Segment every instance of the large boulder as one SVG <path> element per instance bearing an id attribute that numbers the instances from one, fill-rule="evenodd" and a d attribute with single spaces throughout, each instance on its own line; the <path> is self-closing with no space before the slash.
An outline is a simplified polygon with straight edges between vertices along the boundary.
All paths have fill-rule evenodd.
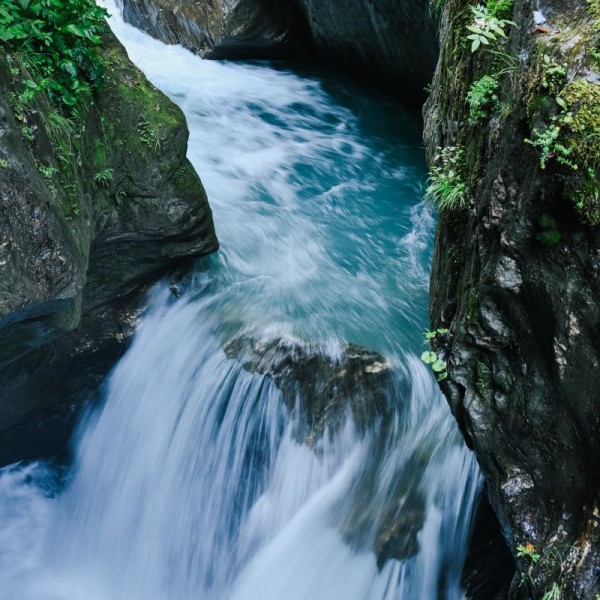
<path id="1" fill-rule="evenodd" d="M 152 282 L 184 261 L 215 251 L 218 245 L 203 185 L 186 157 L 187 129 L 183 114 L 130 63 L 123 48 L 112 35 L 107 35 L 102 46 L 107 68 L 104 85 L 85 115 L 67 121 L 40 96 L 33 110 L 23 111 L 15 99 L 18 82 L 18 57 L 0 53 L 0 355 L 0 463 L 59 452 L 66 447 L 66 441 L 84 399 L 92 393 L 124 348 L 134 329 L 140 299 Z"/>

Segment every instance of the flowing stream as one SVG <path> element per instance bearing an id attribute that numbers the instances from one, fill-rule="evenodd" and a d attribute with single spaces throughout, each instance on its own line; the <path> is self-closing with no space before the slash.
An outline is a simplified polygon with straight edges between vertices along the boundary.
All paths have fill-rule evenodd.
<path id="1" fill-rule="evenodd" d="M 328 73 L 276 64 L 203 61 L 179 47 L 168 47 L 122 22 L 116 5 L 110 4 L 112 26 L 136 64 L 185 111 L 190 130 L 189 157 L 204 179 L 222 248 L 182 284 L 179 299 L 164 281 L 153 289 L 132 346 L 107 380 L 104 405 L 85 418 L 75 438 L 75 464 L 61 470 L 47 463 L 16 464 L 0 470 L 0 597 L 4 600 L 460 600 L 460 577 L 466 550 L 471 512 L 479 489 L 479 473 L 431 376 L 418 357 L 427 316 L 428 265 L 435 222 L 421 200 L 420 184 L 425 174 L 419 117 L 384 95 Z M 378 415 L 361 427 L 347 408 L 345 420 L 307 442 L 298 431 L 304 409 L 301 399 L 291 411 L 272 379 L 246 369 L 222 350 L 228 340 L 240 335 L 307 348 L 328 365 L 341 361 L 349 341 L 386 355 L 385 419 Z M 381 554 L 381 540 L 395 539 L 395 551 Z"/>

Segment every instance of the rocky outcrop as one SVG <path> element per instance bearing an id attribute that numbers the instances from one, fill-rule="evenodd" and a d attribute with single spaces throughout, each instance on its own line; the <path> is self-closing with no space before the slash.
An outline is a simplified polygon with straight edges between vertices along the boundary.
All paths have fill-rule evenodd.
<path id="1" fill-rule="evenodd" d="M 210 210 L 202 184 L 186 158 L 187 130 L 183 114 L 145 79 L 142 73 L 130 63 L 122 46 L 109 34 L 102 45 L 107 71 L 102 91 L 83 115 L 69 121 L 40 98 L 33 109 L 23 109 L 15 92 L 19 74 L 19 57 L 5 54 L 0 56 L 0 431 L 0 463 L 52 454 L 63 448 L 83 401 L 92 394 L 121 352 L 133 330 L 140 299 L 150 283 L 185 260 L 212 252 L 218 248 Z"/>
<path id="2" fill-rule="evenodd" d="M 422 444 L 412 447 L 408 440 L 404 446 L 405 460 L 395 461 L 390 449 L 397 446 L 399 437 L 397 412 L 402 410 L 400 399 L 410 398 L 410 382 L 400 373 L 396 372 L 384 357 L 375 352 L 353 344 L 341 348 L 333 356 L 331 351 L 318 345 L 308 345 L 294 339 L 264 339 L 241 336 L 229 341 L 224 348 L 228 356 L 239 361 L 247 371 L 266 375 L 281 391 L 286 407 L 294 417 L 295 433 L 298 441 L 318 450 L 318 442 L 326 433 L 335 434 L 351 418 L 360 433 L 369 433 L 369 449 L 359 475 L 352 485 L 350 495 L 339 505 L 335 519 L 337 527 L 349 544 L 359 549 L 369 548 L 374 551 L 381 567 L 388 559 L 406 559 L 418 551 L 418 535 L 425 521 L 425 492 L 421 483 L 430 458 L 430 449 Z M 394 481 L 384 495 L 373 494 L 381 480 Z"/>
<path id="3" fill-rule="evenodd" d="M 515 22 L 503 24 L 509 40 L 495 34 L 472 52 L 469 26 L 484 27 L 486 22 L 473 13 L 466 1 L 452 0 L 444 3 L 441 37 L 441 55 L 426 111 L 426 141 L 430 162 L 439 167 L 432 180 L 458 189 L 465 184 L 465 205 L 440 211 L 431 282 L 431 320 L 434 328 L 449 328 L 449 333 L 437 335 L 434 348 L 448 363 L 448 377 L 441 385 L 469 445 L 474 449 L 487 482 L 489 496 L 519 568 L 510 596 L 539 598 L 545 593 L 560 593 L 560 598 L 593 599 L 600 591 L 600 338 L 597 331 L 600 322 L 599 139 L 600 94 L 598 53 L 600 8 L 596 1 L 570 0 L 487 2 L 488 14 Z"/>
<path id="4" fill-rule="evenodd" d="M 310 34 L 301 8 L 294 0 L 283 3 L 276 0 L 218 0 L 214 1 L 176 0 L 122 0 L 122 9 L 125 20 L 168 44 L 179 44 L 203 56 L 214 58 L 262 59 L 308 57 L 311 51 Z"/>
<path id="5" fill-rule="evenodd" d="M 376 83 L 400 97 L 421 100 L 434 68 L 437 52 L 437 26 L 431 14 L 429 0 L 352 0 L 341 2 L 334 0 L 290 0 L 283 2 L 272 0 L 219 0 L 214 2 L 185 0 L 123 0 L 123 12 L 126 20 L 167 43 L 177 43 L 211 58 L 314 58 L 337 69 Z"/>

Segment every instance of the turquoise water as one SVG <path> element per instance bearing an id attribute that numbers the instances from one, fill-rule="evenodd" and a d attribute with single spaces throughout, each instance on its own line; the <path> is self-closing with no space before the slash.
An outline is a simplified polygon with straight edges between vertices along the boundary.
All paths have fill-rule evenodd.
<path id="1" fill-rule="evenodd" d="M 228 292 L 214 308 L 251 328 L 280 327 L 314 341 L 329 335 L 384 350 L 419 349 L 427 318 L 428 263 L 431 254 L 434 220 L 422 201 L 421 183 L 425 176 L 420 116 L 389 97 L 327 73 L 303 77 L 278 65 L 179 61 L 176 77 L 171 66 L 185 52 L 180 48 L 150 47 L 144 38 L 129 40 L 127 49 L 142 67 L 152 65 L 152 81 L 176 100 L 185 111 L 191 131 L 189 157 L 200 172 L 209 196 L 222 249 L 216 260 L 220 283 Z"/>

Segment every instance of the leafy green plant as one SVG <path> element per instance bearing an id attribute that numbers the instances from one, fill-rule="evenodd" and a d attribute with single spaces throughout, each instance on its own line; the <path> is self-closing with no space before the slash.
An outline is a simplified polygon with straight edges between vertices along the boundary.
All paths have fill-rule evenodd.
<path id="1" fill-rule="evenodd" d="M 426 351 L 421 355 L 421 359 L 425 364 L 429 364 L 435 375 L 438 382 L 442 381 L 447 378 L 447 363 L 436 353 L 432 351 Z"/>
<path id="2" fill-rule="evenodd" d="M 433 351 L 424 351 L 421 356 L 421 360 L 426 364 L 430 365 L 436 377 L 436 381 L 440 382 L 447 378 L 447 362 L 439 355 Z M 427 330 L 424 332 L 425 343 L 432 343 L 437 336 L 444 336 L 448 334 L 449 330 L 445 328 L 439 328 L 433 331 Z"/>
<path id="3" fill-rule="evenodd" d="M 513 0 L 487 0 L 487 8 L 490 14 L 494 17 L 501 19 L 507 19 L 511 16 L 513 9 Z"/>
<path id="4" fill-rule="evenodd" d="M 35 140 L 35 128 L 31 126 L 23 125 L 20 128 L 21 133 L 25 140 L 26 140 L 31 143 Z"/>
<path id="5" fill-rule="evenodd" d="M 517 557 L 525 557 L 531 560 L 531 562 L 536 563 L 540 560 L 540 554 L 536 550 L 532 543 L 528 543 L 524 545 L 521 544 L 517 546 Z"/>
<path id="6" fill-rule="evenodd" d="M 53 177 L 57 170 L 52 166 L 39 166 L 39 170 L 40 172 L 44 177 L 47 181 L 50 181 L 52 177 Z"/>
<path id="7" fill-rule="evenodd" d="M 103 186 L 107 186 L 112 181 L 113 177 L 113 169 L 109 168 L 105 168 L 94 175 L 94 179 L 96 183 Z"/>
<path id="8" fill-rule="evenodd" d="M 138 132 L 140 141 L 145 144 L 154 149 L 155 151 L 159 149 L 161 142 L 159 128 L 149 122 L 143 115 L 138 122 Z"/>
<path id="9" fill-rule="evenodd" d="M 553 90 L 558 90 L 566 78 L 567 70 L 566 65 L 558 63 L 552 58 L 548 54 L 544 54 L 543 59 L 543 66 L 541 83 L 541 87 L 546 90 L 552 91 Z"/>
<path id="10" fill-rule="evenodd" d="M 426 198 L 433 202 L 439 210 L 452 210 L 465 207 L 467 203 L 467 186 L 461 174 L 463 155 L 463 149 L 453 146 L 438 149 L 438 154 L 434 157 L 435 164 L 431 169 L 429 181 L 425 194 Z"/>
<path id="11" fill-rule="evenodd" d="M 499 86 L 498 82 L 492 75 L 485 75 L 472 84 L 465 100 L 469 106 L 470 112 L 470 119 L 473 124 L 489 115 L 490 113 L 498 104 L 499 99 L 497 93 Z"/>
<path id="12" fill-rule="evenodd" d="M 21 61 L 22 88 L 20 94 L 22 104 L 30 104 L 39 93 L 43 92 L 60 106 L 73 107 L 81 97 L 89 94 L 101 79 L 102 61 L 97 49 L 101 36 L 107 29 L 105 18 L 109 14 L 92 0 L 2 0 L 0 7 L 0 41 L 19 54 Z"/>
<path id="13" fill-rule="evenodd" d="M 570 158 L 573 152 L 572 148 L 568 148 L 563 144 L 559 140 L 561 128 L 554 122 L 544 130 L 534 129 L 532 132 L 533 139 L 525 139 L 525 142 L 539 149 L 540 151 L 540 168 L 545 170 L 547 162 L 554 157 L 559 163 L 577 170 L 577 166 Z"/>
<path id="14" fill-rule="evenodd" d="M 560 589 L 558 583 L 554 582 L 549 590 L 544 593 L 541 600 L 560 600 Z"/>
<path id="15" fill-rule="evenodd" d="M 0 159 L 0 168 L 8 168 L 8 161 L 5 159 Z"/>
<path id="16" fill-rule="evenodd" d="M 469 7 L 473 17 L 471 24 L 467 25 L 467 29 L 472 33 L 466 37 L 471 41 L 471 52 L 475 52 L 482 46 L 489 46 L 490 42 L 497 43 L 500 38 L 506 38 L 505 28 L 509 25 L 515 25 L 515 23 L 509 20 L 496 17 L 490 11 L 487 6 L 479 5 Z"/>

